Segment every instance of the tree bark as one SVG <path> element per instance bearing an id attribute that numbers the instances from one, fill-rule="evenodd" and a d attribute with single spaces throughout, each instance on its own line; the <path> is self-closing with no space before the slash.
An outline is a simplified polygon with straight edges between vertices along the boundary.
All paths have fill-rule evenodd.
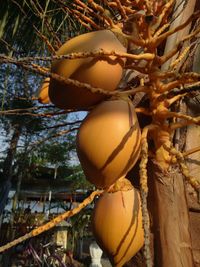
<path id="1" fill-rule="evenodd" d="M 12 170 L 12 166 L 14 157 L 17 147 L 18 142 L 20 137 L 21 131 L 21 127 L 20 125 L 16 125 L 14 128 L 13 134 L 11 139 L 9 149 L 8 147 L 7 155 L 4 162 L 3 169 L 3 177 L 2 181 L 0 185 L 0 193 L 1 191 L 0 200 L 0 214 L 4 211 L 4 207 L 5 207 L 9 191 L 11 186 Z"/>
<path id="2" fill-rule="evenodd" d="M 16 125 L 14 128 L 13 134 L 10 142 L 10 146 L 7 153 L 7 156 L 4 162 L 3 171 L 3 182 L 0 189 L 0 192 L 4 186 L 5 188 L 5 185 L 8 185 L 6 189 L 5 191 L 4 189 L 4 194 L 0 196 L 2 201 L 1 200 L 0 207 L 0 213 L 4 211 L 10 188 L 12 176 L 12 169 L 13 161 L 16 151 L 18 142 L 20 137 L 21 131 L 21 127 L 20 125 Z M 6 266 L 7 267 L 11 266 L 11 255 L 12 249 L 10 249 L 3 254 L 2 262 L 2 266 Z M 10 234 L 10 239 L 12 236 L 12 231 Z"/>
<path id="3" fill-rule="evenodd" d="M 151 181 L 150 190 L 151 206 L 153 218 L 154 246 L 154 253 L 155 267 L 167 267 L 171 266 L 176 267 L 194 267 L 192 252 L 188 210 L 182 174 L 176 168 L 172 168 L 167 172 L 165 172 L 154 162 L 151 167 Z"/>

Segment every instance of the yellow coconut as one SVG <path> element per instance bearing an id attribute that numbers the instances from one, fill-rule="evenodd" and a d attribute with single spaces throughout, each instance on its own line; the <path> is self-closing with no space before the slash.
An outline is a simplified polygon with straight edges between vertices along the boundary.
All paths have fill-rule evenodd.
<path id="1" fill-rule="evenodd" d="M 51 71 L 65 78 L 70 78 L 85 83 L 89 84 L 94 87 L 99 87 L 111 91 L 116 89 L 121 79 L 124 64 L 124 60 L 112 56 L 108 57 L 103 56 L 96 58 L 90 57 L 88 58 L 53 60 Z M 126 49 L 121 41 L 118 39 L 119 33 L 114 34 L 112 30 L 101 30 L 80 35 L 68 41 L 57 51 L 56 55 L 64 55 L 75 52 L 89 52 L 103 49 L 107 51 L 126 52 Z M 74 86 L 65 84 L 55 79 L 50 80 L 49 95 L 52 102 L 58 107 L 64 109 L 70 109 L 85 108 L 94 105 L 106 97 L 99 93 L 92 93 L 86 89 L 81 88 Z"/>
<path id="2" fill-rule="evenodd" d="M 83 121 L 77 135 L 77 153 L 84 172 L 88 180 L 98 187 L 103 188 L 107 187 L 115 182 L 120 177 L 127 174 L 127 172 L 131 169 L 138 159 L 140 152 L 140 145 L 141 133 L 134 107 L 130 101 L 122 100 L 109 100 L 101 103 L 92 110 Z"/>
<path id="3" fill-rule="evenodd" d="M 144 233 L 142 225 L 142 220 L 141 203 L 140 196 L 138 191 L 132 187 L 133 188 L 126 191 L 122 190 L 112 193 L 105 193 L 100 197 L 95 206 L 92 217 L 92 227 L 95 238 L 100 247 L 106 252 L 114 266 L 118 267 L 122 266 L 134 256 L 142 247 L 144 243 Z"/>
<path id="4" fill-rule="evenodd" d="M 47 77 L 42 84 L 42 85 L 39 90 L 38 95 L 38 100 L 39 102 L 44 104 L 48 104 L 50 103 L 49 94 L 49 85 L 50 79 L 51 78 Z"/>

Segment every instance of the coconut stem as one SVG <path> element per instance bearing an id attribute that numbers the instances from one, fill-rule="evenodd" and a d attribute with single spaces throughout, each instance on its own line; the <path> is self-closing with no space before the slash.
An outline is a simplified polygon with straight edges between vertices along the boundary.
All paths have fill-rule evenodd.
<path id="1" fill-rule="evenodd" d="M 140 176 L 141 194 L 142 210 L 143 220 L 144 236 L 145 240 L 144 243 L 144 254 L 146 261 L 146 263 L 147 267 L 151 267 L 153 266 L 153 262 L 150 247 L 150 232 L 149 225 L 150 225 L 148 212 L 147 205 L 148 188 L 147 181 L 147 172 L 148 152 L 148 146 L 147 137 L 148 131 L 151 127 L 151 125 L 144 128 L 142 133 L 141 146 L 141 153 L 140 172 Z"/>

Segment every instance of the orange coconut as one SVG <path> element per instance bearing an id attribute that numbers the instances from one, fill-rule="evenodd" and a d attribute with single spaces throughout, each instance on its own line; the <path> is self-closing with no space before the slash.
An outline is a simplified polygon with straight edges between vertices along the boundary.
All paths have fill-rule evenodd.
<path id="1" fill-rule="evenodd" d="M 141 135 L 136 114 L 132 102 L 124 100 L 108 100 L 110 101 L 105 101 L 96 106 L 87 116 L 82 123 L 77 135 L 77 153 L 84 172 L 88 180 L 98 187 L 105 188 L 112 184 L 120 177 L 126 174 L 131 169 L 138 159 L 140 152 L 140 141 Z"/>
<path id="2" fill-rule="evenodd" d="M 112 91 L 116 89 L 121 79 L 124 64 L 124 60 L 111 56 L 102 56 L 100 57 L 94 57 L 74 59 L 62 59 L 53 61 L 51 71 L 65 78 L 70 78 L 85 83 L 89 84 L 94 87 L 98 87 L 107 90 Z M 107 51 L 126 52 L 126 49 L 122 43 L 117 37 L 119 33 L 114 34 L 112 30 L 101 30 L 80 35 L 68 41 L 57 51 L 56 55 L 64 55 L 75 52 L 89 52 L 103 49 Z M 86 108 L 95 104 L 106 97 L 102 94 L 98 93 L 92 93 L 86 89 L 62 83 L 55 79 L 50 80 L 49 95 L 52 102 L 58 107 L 63 109 Z"/>
<path id="3" fill-rule="evenodd" d="M 42 84 L 42 85 L 39 90 L 38 95 L 38 101 L 41 103 L 45 104 L 49 104 L 50 102 L 49 95 L 48 90 L 49 92 L 49 85 L 50 79 L 51 78 L 47 77 Z"/>
<path id="4" fill-rule="evenodd" d="M 92 227 L 95 238 L 100 247 L 106 252 L 114 266 L 118 267 L 122 266 L 134 256 L 142 247 L 144 243 L 144 233 L 142 225 L 142 217 L 140 196 L 138 191 L 133 188 L 131 190 L 125 191 L 119 191 L 112 193 L 105 193 L 100 197 L 95 206 L 92 217 Z"/>

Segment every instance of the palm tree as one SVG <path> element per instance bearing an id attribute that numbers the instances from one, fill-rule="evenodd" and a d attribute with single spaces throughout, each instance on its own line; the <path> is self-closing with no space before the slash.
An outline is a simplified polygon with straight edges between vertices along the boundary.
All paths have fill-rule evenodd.
<path id="1" fill-rule="evenodd" d="M 83 32 L 108 28 L 114 25 L 123 25 L 123 31 L 134 39 L 127 51 L 133 53 L 143 53 L 147 51 L 163 58 L 171 52 L 178 42 L 192 30 L 195 31 L 199 24 L 194 22 L 190 19 L 191 23 L 186 27 L 159 43 L 156 48 L 148 49 L 148 44 L 144 44 L 145 49 L 141 49 L 142 43 L 141 39 L 148 35 L 148 29 L 157 29 L 158 36 L 163 34 L 185 22 L 195 9 L 200 9 L 195 0 L 184 1 L 172 0 L 167 3 L 163 0 L 154 1 L 152 5 L 147 1 L 91 1 L 57 1 L 53 0 L 41 1 L 7 1 L 3 2 L 0 14 L 1 25 L 0 32 L 2 47 L 1 53 L 17 57 L 21 56 L 54 55 L 56 51 L 66 39 L 78 35 Z M 152 231 L 154 235 L 154 250 L 155 266 L 164 267 L 169 266 L 180 267 L 178 266 L 192 267 L 194 263 L 191 249 L 192 245 L 191 240 L 187 201 L 185 193 L 185 184 L 181 171 L 167 163 L 165 156 L 170 157 L 169 151 L 165 153 L 166 148 L 159 144 L 159 136 L 154 133 L 151 153 L 153 154 L 152 167 L 153 171 L 149 172 L 150 179 L 149 192 L 149 209 L 152 215 Z M 192 42 L 190 38 L 179 44 L 182 54 L 174 53 L 157 71 L 172 70 L 176 73 L 182 74 L 186 72 L 192 71 L 192 63 L 190 59 L 198 51 L 197 38 Z M 196 129 L 187 128 L 187 133 L 185 137 L 179 128 L 170 135 L 170 140 L 174 139 L 174 145 L 176 149 L 182 150 L 181 138 L 186 138 L 186 148 L 191 149 L 191 143 L 189 139 Z M 172 111 L 179 112 L 182 107 L 188 108 L 187 103 L 192 99 L 198 100 L 198 95 L 187 94 L 189 90 L 184 91 L 186 95 L 182 105 L 177 101 L 177 105 L 172 106 Z M 190 180 L 189 174 L 184 171 L 181 154 L 175 154 L 186 177 Z M 133 71 L 133 77 L 139 77 L 137 70 L 141 75 L 143 66 L 139 64 Z M 152 266 L 149 250 L 146 249 L 147 266 Z M 137 32 L 141 22 L 146 29 L 145 33 Z M 128 82 L 133 87 L 139 86 L 136 78 Z M 152 60 L 147 65 L 148 69 L 153 64 L 160 64 Z M 143 77 L 149 83 L 148 72 Z M 151 111 L 151 104 L 147 99 L 146 104 Z M 141 96 L 143 103 L 149 95 Z M 146 247 L 148 247 L 148 230 L 146 236 Z M 156 28 L 159 23 L 163 24 L 163 28 Z M 170 80 L 170 76 L 164 80 L 165 84 Z M 199 73 L 199 65 L 194 69 Z M 142 105 L 142 101 L 138 101 L 137 106 Z M 145 12 L 145 21 L 141 19 Z M 166 122 L 171 124 L 171 117 Z M 195 145 L 199 146 L 199 139 L 198 139 Z M 147 194 L 142 188 L 143 196 Z M 139 8 L 138 16 L 134 16 Z M 160 163 L 164 162 L 167 169 Z M 178 91 L 183 87 L 178 85 Z M 142 119 L 144 124 L 145 119 L 143 115 Z M 48 66 L 48 63 L 41 63 L 44 65 Z M 190 110 L 195 107 L 190 105 Z M 145 214 L 145 206 L 143 201 L 144 212 Z M 137 37 L 141 41 L 137 43 Z M 177 94 L 174 89 L 173 94 Z M 127 86 L 127 80 L 124 85 Z M 178 138 L 179 142 L 175 143 Z"/>

